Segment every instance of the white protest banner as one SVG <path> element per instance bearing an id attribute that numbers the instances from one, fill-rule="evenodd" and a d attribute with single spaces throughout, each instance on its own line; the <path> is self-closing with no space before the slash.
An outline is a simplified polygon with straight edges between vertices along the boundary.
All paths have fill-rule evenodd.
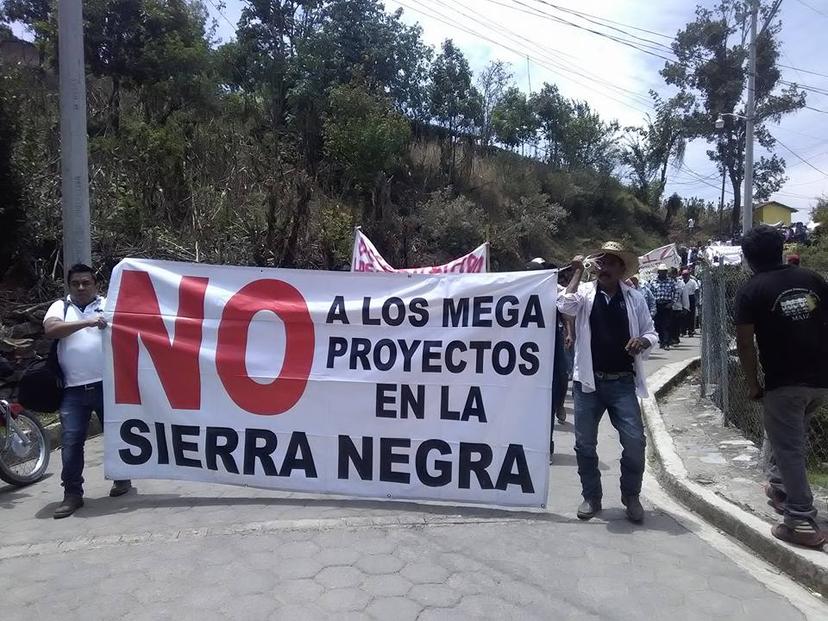
<path id="1" fill-rule="evenodd" d="M 468 254 L 443 265 L 418 268 L 408 268 L 398 269 L 391 267 L 378 251 L 369 238 L 357 228 L 355 235 L 351 267 L 351 272 L 378 272 L 420 274 L 462 273 L 488 273 L 488 257 L 489 243 L 484 243 Z"/>
<path id="2" fill-rule="evenodd" d="M 165 478 L 213 482 L 288 490 L 396 499 L 419 499 L 539 507 L 546 503 L 557 275 L 555 271 L 454 276 L 371 274 L 250 268 L 126 259 L 113 272 L 106 313 L 110 326 L 105 339 L 105 473 L 111 479 Z"/>
<path id="3" fill-rule="evenodd" d="M 742 263 L 742 251 L 741 246 L 711 245 L 706 249 L 705 254 L 710 265 L 718 266 L 721 265 L 738 265 Z"/>
<path id="4" fill-rule="evenodd" d="M 639 258 L 639 270 L 642 272 L 651 271 L 657 269 L 658 265 L 664 263 L 668 268 L 673 267 L 678 268 L 681 264 L 681 258 L 679 254 L 675 242 L 652 250 Z"/>

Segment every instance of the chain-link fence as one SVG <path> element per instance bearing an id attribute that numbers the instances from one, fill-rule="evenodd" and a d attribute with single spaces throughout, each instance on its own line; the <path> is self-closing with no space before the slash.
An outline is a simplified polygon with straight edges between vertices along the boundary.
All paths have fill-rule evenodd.
<path id="1" fill-rule="evenodd" d="M 749 276 L 741 266 L 723 266 L 704 269 L 700 276 L 702 337 L 701 350 L 701 397 L 710 399 L 723 413 L 723 425 L 739 428 L 745 436 L 760 446 L 763 440 L 763 429 L 761 404 L 750 400 L 747 395 L 747 383 L 736 353 L 734 317 L 736 294 L 740 286 L 748 280 Z M 828 473 L 828 407 L 823 407 L 812 419 L 808 439 L 810 468 Z"/>

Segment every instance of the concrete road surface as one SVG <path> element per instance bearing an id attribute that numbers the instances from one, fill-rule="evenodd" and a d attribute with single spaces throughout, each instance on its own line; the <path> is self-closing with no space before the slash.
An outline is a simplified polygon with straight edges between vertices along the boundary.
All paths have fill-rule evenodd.
<path id="1" fill-rule="evenodd" d="M 53 454 L 49 478 L 27 489 L 0 488 L 0 619 L 253 619 L 545 619 L 745 619 L 750 621 L 828 618 L 827 606 L 673 503 L 649 476 L 645 483 L 646 523 L 636 527 L 625 520 L 617 488 L 619 449 L 614 431 L 605 417 L 599 447 L 604 478 L 605 509 L 600 518 L 584 523 L 574 516 L 580 497 L 571 423 L 558 427 L 547 512 L 537 513 L 365 501 L 183 482 L 137 481 L 138 492 L 115 500 L 107 497 L 109 483 L 103 480 L 101 438 L 88 442 L 86 506 L 68 519 L 54 521 L 51 514 L 63 494 L 59 484 L 60 453 Z M 688 340 L 683 348 L 654 355 L 647 372 L 695 354 L 698 341 Z"/>

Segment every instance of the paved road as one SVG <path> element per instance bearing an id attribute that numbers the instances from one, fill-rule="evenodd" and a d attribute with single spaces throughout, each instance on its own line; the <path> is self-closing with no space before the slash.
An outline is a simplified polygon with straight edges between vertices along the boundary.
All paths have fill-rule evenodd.
<path id="1" fill-rule="evenodd" d="M 139 493 L 111 500 L 101 471 L 102 443 L 98 438 L 88 444 L 87 505 L 72 518 L 56 521 L 50 518 L 61 492 L 58 478 L 59 454 L 54 454 L 49 479 L 27 489 L 0 488 L 0 616 L 4 619 L 327 619 L 564 619 L 787 619 L 819 618 L 822 604 L 674 505 L 649 477 L 645 485 L 647 517 L 643 527 L 626 522 L 617 493 L 618 454 L 614 431 L 605 420 L 599 446 L 605 478 L 605 511 L 600 518 L 584 524 L 575 518 L 579 495 L 571 425 L 558 427 L 548 512 L 536 513 L 349 500 L 192 483 L 138 481 Z M 683 349 L 654 356 L 647 371 L 694 354 L 695 342 Z"/>

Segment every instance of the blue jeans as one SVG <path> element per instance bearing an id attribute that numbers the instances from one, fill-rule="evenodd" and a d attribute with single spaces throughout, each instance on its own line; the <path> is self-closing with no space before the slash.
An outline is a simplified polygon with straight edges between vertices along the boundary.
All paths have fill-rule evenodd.
<path id="1" fill-rule="evenodd" d="M 575 448 L 583 498 L 590 500 L 601 500 L 602 490 L 597 451 L 597 444 L 599 424 L 605 411 L 609 413 L 611 423 L 619 433 L 622 448 L 620 485 L 622 496 L 636 496 L 640 494 L 645 464 L 645 453 L 646 441 L 638 399 L 635 390 L 634 376 L 613 380 L 596 380 L 596 391 L 591 393 L 583 392 L 580 382 L 574 383 L 574 404 Z"/>
<path id="2" fill-rule="evenodd" d="M 60 409 L 60 419 L 62 427 L 62 468 L 61 478 L 65 494 L 83 495 L 84 446 L 92 413 L 94 411 L 103 425 L 104 413 L 102 383 L 65 388 Z"/>

